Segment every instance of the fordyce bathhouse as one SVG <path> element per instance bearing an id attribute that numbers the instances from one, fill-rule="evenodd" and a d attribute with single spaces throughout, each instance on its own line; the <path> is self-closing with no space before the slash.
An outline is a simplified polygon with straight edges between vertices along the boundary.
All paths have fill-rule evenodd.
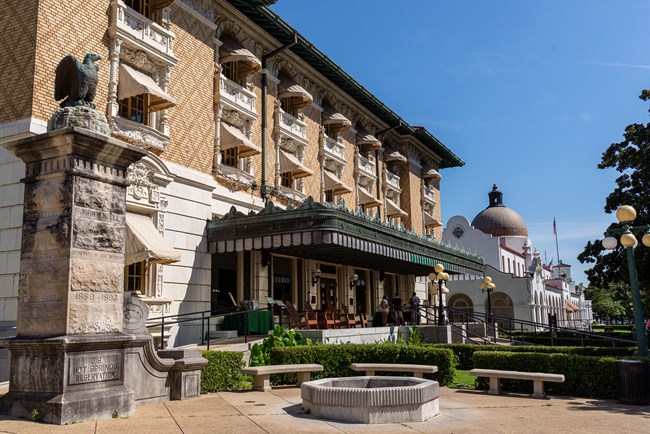
<path id="1" fill-rule="evenodd" d="M 5 0 L 0 18 L 0 44 L 5 55 L 2 60 L 0 139 L 3 143 L 25 136 L 45 132 L 47 120 L 58 106 L 53 100 L 54 72 L 59 60 L 70 53 L 81 59 L 88 51 L 100 54 L 96 107 L 106 110 L 112 136 L 148 150 L 148 156 L 130 167 L 127 197 L 127 243 L 124 290 L 137 293 L 149 306 L 150 317 L 176 313 L 215 310 L 234 301 L 257 300 L 263 308 L 268 297 L 291 301 L 302 309 L 307 302 L 318 308 L 331 302 L 357 312 L 375 313 L 382 295 L 399 293 L 404 300 L 414 289 L 422 299 L 429 299 L 427 277 L 436 263 L 443 263 L 449 273 L 482 274 L 482 258 L 441 244 L 441 169 L 462 166 L 464 162 L 427 130 L 407 123 L 270 10 L 262 0 L 87 0 L 79 2 Z M 15 325 L 21 236 L 24 164 L 0 147 L 0 319 L 5 326 Z M 198 325 L 168 329 L 169 345 L 195 342 L 201 331 Z"/>

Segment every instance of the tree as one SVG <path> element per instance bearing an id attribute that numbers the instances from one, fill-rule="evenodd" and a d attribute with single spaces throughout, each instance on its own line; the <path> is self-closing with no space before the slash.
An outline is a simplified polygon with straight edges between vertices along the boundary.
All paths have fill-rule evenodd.
<path id="1" fill-rule="evenodd" d="M 623 142 L 611 144 L 603 154 L 601 163 L 597 166 L 601 169 L 613 168 L 621 174 L 616 180 L 616 188 L 607 196 L 604 208 L 607 213 L 615 212 L 622 204 L 632 205 L 638 211 L 634 225 L 650 224 L 650 123 L 647 124 L 630 124 L 625 130 Z M 602 288 L 609 288 L 611 283 L 619 281 L 629 283 L 629 276 L 625 251 L 620 245 L 612 252 L 602 249 L 601 238 L 587 243 L 584 250 L 578 257 L 581 263 L 590 263 L 594 266 L 586 271 L 591 286 Z M 648 312 L 650 288 L 650 249 L 639 243 L 640 247 L 635 250 L 640 288 L 645 307 L 643 311 Z M 647 102 L 650 98 L 650 90 L 643 90 L 639 98 Z M 614 223 L 609 227 L 619 227 L 619 223 Z"/>
<path id="2" fill-rule="evenodd" d="M 629 318 L 631 317 L 629 289 L 628 285 L 621 283 L 613 283 L 606 289 L 591 286 L 585 290 L 585 298 L 592 300 L 592 310 L 599 318 L 611 320 L 616 317 L 624 317 Z"/>

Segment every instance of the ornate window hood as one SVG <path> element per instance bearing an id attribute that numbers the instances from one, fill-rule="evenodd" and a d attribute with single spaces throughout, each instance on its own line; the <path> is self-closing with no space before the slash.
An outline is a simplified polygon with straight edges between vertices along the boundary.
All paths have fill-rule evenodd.
<path id="1" fill-rule="evenodd" d="M 325 205 L 315 202 L 310 196 L 299 208 L 282 210 L 269 201 L 265 208 L 256 214 L 245 215 L 234 208 L 221 218 L 215 218 L 208 223 L 208 237 L 210 252 L 215 253 L 252 250 L 266 250 L 299 257 L 316 259 L 404 274 L 428 275 L 436 263 L 442 263 L 450 273 L 482 275 L 485 263 L 481 257 L 447 245 L 440 244 L 431 239 L 366 216 L 362 213 L 354 213 L 341 206 Z"/>

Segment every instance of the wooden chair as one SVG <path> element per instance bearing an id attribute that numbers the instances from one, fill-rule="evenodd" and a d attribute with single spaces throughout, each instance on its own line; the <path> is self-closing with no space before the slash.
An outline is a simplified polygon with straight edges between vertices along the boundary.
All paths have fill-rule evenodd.
<path id="1" fill-rule="evenodd" d="M 367 317 L 365 312 L 360 312 L 359 315 L 359 319 L 356 324 L 359 324 L 360 326 L 360 327 L 364 328 L 368 327 L 367 322 Z"/>
<path id="2" fill-rule="evenodd" d="M 309 303 L 307 303 L 306 306 L 306 313 L 305 318 L 308 330 L 309 329 L 317 329 L 319 328 L 319 324 L 317 315 Z"/>
<path id="3" fill-rule="evenodd" d="M 290 329 L 302 329 L 307 327 L 307 323 L 305 319 L 305 314 L 297 311 L 294 306 L 289 300 L 285 300 L 284 302 L 288 315 L 288 321 Z"/>
<path id="4" fill-rule="evenodd" d="M 327 311 L 332 313 L 333 319 L 334 319 L 334 323 L 336 328 L 341 328 L 346 326 L 346 322 L 344 320 L 340 320 L 344 313 L 337 311 L 336 307 L 332 304 L 330 303 L 327 307 Z"/>
<path id="5" fill-rule="evenodd" d="M 348 328 L 355 328 L 356 326 L 356 321 L 354 313 L 350 313 L 345 305 L 342 305 L 342 312 L 341 317 L 344 317 L 344 326 Z"/>

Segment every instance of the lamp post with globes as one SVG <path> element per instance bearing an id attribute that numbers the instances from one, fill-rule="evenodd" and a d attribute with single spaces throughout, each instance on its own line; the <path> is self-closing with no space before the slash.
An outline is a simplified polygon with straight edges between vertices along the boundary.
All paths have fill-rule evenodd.
<path id="1" fill-rule="evenodd" d="M 495 289 L 495 285 L 492 281 L 491 277 L 485 276 L 482 283 L 480 284 L 480 288 L 483 293 L 487 292 L 487 305 L 488 305 L 486 322 L 489 324 L 493 323 L 492 310 L 491 299 L 491 295 Z M 493 328 L 494 338 L 495 343 L 496 341 L 496 325 L 494 325 Z"/>
<path id="2" fill-rule="evenodd" d="M 644 318 L 643 309 L 639 287 L 634 249 L 638 244 L 636 234 L 642 234 L 642 242 L 646 247 L 650 247 L 650 225 L 632 226 L 631 224 L 635 219 L 637 214 L 635 209 L 628 205 L 623 205 L 616 212 L 616 216 L 623 227 L 610 229 L 605 233 L 606 237 L 603 239 L 602 244 L 605 249 L 612 250 L 616 248 L 617 244 L 617 240 L 613 235 L 619 235 L 621 244 L 625 249 L 627 254 L 628 268 L 632 293 L 636 335 L 638 348 L 638 352 L 640 356 L 648 356 L 648 340 L 644 322 Z"/>
<path id="3" fill-rule="evenodd" d="M 444 326 L 445 324 L 443 301 L 442 295 L 443 293 L 443 286 L 444 282 L 448 280 L 449 276 L 448 273 L 444 272 L 444 266 L 441 264 L 436 264 L 434 268 L 435 272 L 429 274 L 429 278 L 432 283 L 435 284 L 437 283 L 438 303 L 438 326 Z"/>

